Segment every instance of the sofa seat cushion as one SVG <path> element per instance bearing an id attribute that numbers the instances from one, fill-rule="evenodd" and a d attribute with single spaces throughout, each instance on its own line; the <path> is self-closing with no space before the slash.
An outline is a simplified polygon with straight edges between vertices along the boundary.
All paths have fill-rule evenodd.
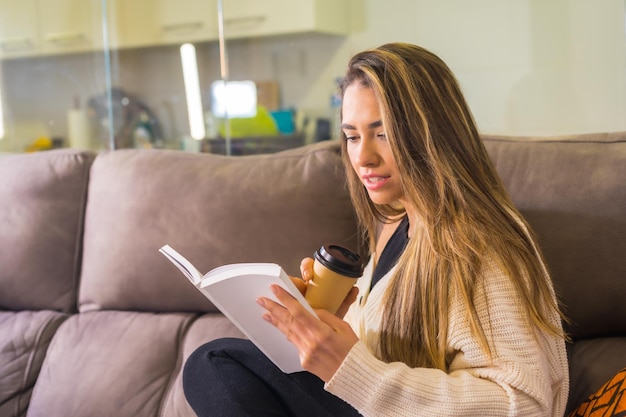
<path id="1" fill-rule="evenodd" d="M 37 153 L 0 156 L 0 309 L 15 310 L 33 310 L 48 309 L 69 312 L 75 310 L 80 266 L 80 247 L 90 165 L 95 155 L 77 150 L 58 150 Z"/>
<path id="2" fill-rule="evenodd" d="M 67 314 L 51 311 L 24 311 L 18 312 L 0 311 L 0 416 L 10 416 L 20 417 L 25 415 L 35 382 L 39 374 L 47 349 L 54 334 L 63 321 L 67 318 Z"/>
<path id="3" fill-rule="evenodd" d="M 180 314 L 175 313 L 161 314 L 114 311 L 94 311 L 71 316 L 59 329 L 50 347 L 34 389 L 27 417 L 65 417 L 70 416 L 93 417 L 110 416 L 125 417 L 148 416 L 194 417 L 193 413 L 183 398 L 180 374 L 184 361 L 197 346 L 218 337 L 242 335 L 223 315 L 213 314 L 200 319 L 192 313 Z"/>
<path id="4" fill-rule="evenodd" d="M 355 249 L 357 245 L 356 221 L 344 181 L 338 143 L 322 143 L 275 154 L 234 157 L 163 150 L 121 150 L 99 155 L 93 163 L 85 225 L 83 269 L 80 292 L 80 310 L 109 309 L 152 311 L 185 311 L 216 312 L 214 308 L 157 249 L 168 243 L 186 257 L 202 272 L 227 263 L 244 262 L 275 262 L 281 264 L 289 274 L 299 274 L 300 259 L 312 255 L 319 246 L 329 241 Z"/>

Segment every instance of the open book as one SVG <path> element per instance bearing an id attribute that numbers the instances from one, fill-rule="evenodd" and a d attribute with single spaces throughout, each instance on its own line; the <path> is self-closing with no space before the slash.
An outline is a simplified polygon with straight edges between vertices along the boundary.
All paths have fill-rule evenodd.
<path id="1" fill-rule="evenodd" d="M 275 284 L 284 288 L 315 316 L 316 314 L 283 269 L 275 263 L 244 263 L 225 265 L 214 269 L 205 274 L 198 271 L 189 261 L 168 245 L 164 245 L 159 251 L 163 254 L 228 318 L 275 364 L 285 373 L 302 371 L 297 349 L 278 329 L 261 318 L 266 311 L 255 302 L 257 298 L 264 297 L 277 301 L 270 289 L 270 285 Z"/>

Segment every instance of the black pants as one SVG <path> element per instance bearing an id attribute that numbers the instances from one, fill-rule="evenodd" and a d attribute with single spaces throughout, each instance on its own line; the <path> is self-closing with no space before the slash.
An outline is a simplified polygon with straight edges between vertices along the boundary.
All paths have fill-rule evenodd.
<path id="1" fill-rule="evenodd" d="M 291 374 L 284 374 L 262 353 L 249 340 L 226 338 L 210 342 L 198 348 L 189 358 L 184 366 L 183 377 L 183 389 L 188 402 L 199 417 L 215 416 L 222 417 L 240 417 L 247 416 L 262 417 L 269 416 L 326 417 L 360 416 L 357 411 L 341 399 L 323 390 L 323 381 L 309 372 L 299 372 Z"/>

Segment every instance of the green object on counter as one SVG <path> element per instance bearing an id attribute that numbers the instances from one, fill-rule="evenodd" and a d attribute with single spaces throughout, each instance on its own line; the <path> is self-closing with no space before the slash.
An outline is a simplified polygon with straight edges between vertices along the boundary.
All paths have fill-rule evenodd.
<path id="1" fill-rule="evenodd" d="M 255 136 L 272 136 L 278 134 L 278 129 L 275 120 L 265 107 L 258 105 L 256 116 L 245 118 L 230 118 L 230 137 L 235 138 Z M 226 136 L 226 119 L 219 119 L 219 134 L 222 138 Z"/>

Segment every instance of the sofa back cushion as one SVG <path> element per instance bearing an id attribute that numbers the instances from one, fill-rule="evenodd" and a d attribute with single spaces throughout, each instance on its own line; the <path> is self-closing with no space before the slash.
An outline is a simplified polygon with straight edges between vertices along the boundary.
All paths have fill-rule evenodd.
<path id="1" fill-rule="evenodd" d="M 94 155 L 90 153 L 73 150 L 55 150 L 40 153 L 7 155 L 0 156 L 0 309 L 13 310 L 37 310 L 48 309 L 69 312 L 75 310 L 80 262 L 81 237 L 89 171 Z"/>
<path id="2" fill-rule="evenodd" d="M 196 154 L 164 150 L 120 150 L 99 155 L 93 165 L 85 225 L 83 271 L 79 302 L 81 311 L 97 309 L 127 309 L 149 311 L 214 311 L 213 307 L 157 249 L 167 243 L 186 257 L 203 273 L 228 262 L 277 262 L 290 274 L 299 276 L 299 265 L 302 258 L 312 256 L 317 247 L 329 241 L 357 249 L 357 235 L 355 217 L 344 182 L 338 144 L 330 141 L 276 154 L 233 157 L 210 154 Z"/>
<path id="3" fill-rule="evenodd" d="M 515 203 L 537 234 L 558 294 L 571 321 L 569 330 L 575 339 L 626 334 L 626 133 L 614 133 L 548 138 L 509 138 L 490 136 L 483 138 L 486 146 Z"/>

